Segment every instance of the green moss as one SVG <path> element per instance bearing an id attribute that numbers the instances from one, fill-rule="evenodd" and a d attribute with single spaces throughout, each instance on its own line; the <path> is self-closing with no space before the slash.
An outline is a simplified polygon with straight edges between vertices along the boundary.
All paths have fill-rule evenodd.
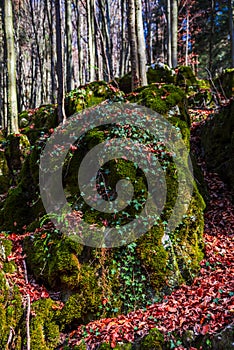
<path id="1" fill-rule="evenodd" d="M 234 96 L 234 70 L 233 68 L 231 69 L 227 69 L 215 80 L 215 84 L 218 88 L 221 94 L 224 92 L 227 98 L 232 98 L 230 97 Z"/>
<path id="2" fill-rule="evenodd" d="M 188 209 L 187 213 L 179 227 L 175 231 L 173 239 L 174 250 L 177 258 L 177 262 L 182 276 L 187 282 L 191 281 L 199 270 L 200 268 L 200 262 L 204 256 L 203 252 L 204 248 L 203 235 L 204 223 L 203 212 L 205 208 L 205 204 L 203 199 L 199 193 L 195 184 L 194 185 L 194 189 L 193 196 Z"/>
<path id="3" fill-rule="evenodd" d="M 30 124 L 33 125 L 34 129 L 38 130 L 42 130 L 46 131 L 57 126 L 57 115 L 56 110 L 54 105 L 48 104 L 49 105 L 42 106 L 35 111 L 36 112 L 32 114 Z"/>
<path id="4" fill-rule="evenodd" d="M 56 345 L 58 345 L 59 341 L 59 327 L 55 320 L 56 316 L 55 312 L 53 308 L 55 306 L 56 308 L 56 303 L 50 299 L 41 299 L 31 304 L 31 312 L 33 316 L 31 317 L 30 324 L 31 350 L 50 350 L 55 349 Z"/>
<path id="5" fill-rule="evenodd" d="M 29 238 L 25 240 L 25 249 L 27 256 L 27 260 L 36 278 L 40 278 L 42 280 L 52 288 L 61 289 L 74 289 L 78 284 L 80 273 L 80 264 L 78 258 L 82 250 L 82 246 L 67 237 L 62 238 L 57 232 L 42 231 L 44 236 L 38 235 L 32 240 Z"/>
<path id="6" fill-rule="evenodd" d="M 0 146 L 1 150 L 0 155 L 0 194 L 6 193 L 9 188 L 10 184 L 10 173 L 7 162 L 6 156 L 4 151 L 7 145 L 7 141 L 5 137 L 4 137 L 2 133 L 0 133 Z"/>
<path id="7" fill-rule="evenodd" d="M 66 115 L 69 116 L 73 115 L 73 114 L 82 110 L 85 108 L 91 107 L 99 104 L 104 101 L 108 99 L 121 98 L 122 93 L 116 89 L 115 89 L 109 84 L 103 81 L 96 81 L 89 84 L 80 87 L 68 93 L 65 101 Z"/>
<path id="8" fill-rule="evenodd" d="M 198 83 L 195 75 L 191 67 L 187 66 L 182 66 L 180 67 L 179 67 L 176 80 L 176 85 L 183 89 L 188 93 L 190 90 L 191 88 L 193 91 L 193 88 L 198 86 Z"/>
<path id="9" fill-rule="evenodd" d="M 156 328 L 151 330 L 150 331 L 148 335 L 147 335 L 141 343 L 140 349 L 149 350 L 162 350 L 163 348 L 164 341 L 164 337 L 160 331 Z"/>
<path id="10" fill-rule="evenodd" d="M 175 76 L 172 71 L 168 66 L 160 67 L 156 65 L 155 68 L 149 68 L 147 72 L 147 74 L 148 84 L 155 83 L 165 83 L 167 84 L 172 83 L 172 85 L 175 81 Z"/>
<path id="11" fill-rule="evenodd" d="M 19 292 L 18 287 L 14 286 L 7 281 L 7 277 L 6 273 L 12 273 L 12 262 L 7 260 L 7 256 L 11 254 L 12 245 L 11 241 L 7 240 L 7 235 L 6 238 L 0 240 L 0 264 L 3 264 L 3 268 L 0 272 L 0 332 L 0 348 L 5 350 L 9 335 L 12 330 L 14 331 L 15 346 L 16 349 L 20 349 L 22 332 L 21 325 L 23 314 L 23 307 L 20 293 Z"/>
<path id="12" fill-rule="evenodd" d="M 166 116 L 171 109 L 175 106 L 179 105 L 180 114 L 177 116 L 181 119 L 185 121 L 189 124 L 189 121 L 186 104 L 186 98 L 184 92 L 180 88 L 173 85 L 164 85 L 160 87 L 156 84 L 150 84 L 152 85 L 135 90 L 134 94 L 128 96 L 129 102 L 136 102 L 153 110 L 161 114 Z"/>
<path id="13" fill-rule="evenodd" d="M 162 288 L 165 283 L 168 272 L 169 272 L 167 267 L 168 253 L 162 245 L 161 241 L 164 234 L 164 231 L 162 225 L 158 225 L 153 228 L 142 236 L 142 237 L 138 239 L 137 244 L 137 252 L 143 265 L 146 269 L 150 276 L 151 285 L 153 286 L 156 291 L 158 291 Z"/>

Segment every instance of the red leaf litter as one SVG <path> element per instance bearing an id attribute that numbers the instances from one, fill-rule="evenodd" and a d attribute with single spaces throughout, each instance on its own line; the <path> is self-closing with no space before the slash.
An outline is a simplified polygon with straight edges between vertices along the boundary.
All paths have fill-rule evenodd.
<path id="1" fill-rule="evenodd" d="M 230 194 L 218 175 L 207 171 L 203 160 L 199 158 L 199 131 L 204 121 L 200 123 L 193 123 L 191 133 L 191 144 L 193 151 L 197 153 L 198 159 L 203 171 L 210 196 L 210 201 L 205 214 L 205 230 L 204 234 L 205 248 L 205 257 L 201 264 L 200 274 L 194 280 L 191 286 L 182 285 L 169 296 L 165 296 L 163 301 L 149 306 L 146 311 L 138 310 L 125 315 L 121 315 L 116 318 L 105 319 L 94 321 L 85 326 L 80 326 L 69 334 L 69 346 L 79 345 L 84 338 L 88 350 L 97 349 L 102 342 L 110 342 L 113 348 L 119 342 L 131 342 L 148 334 L 151 329 L 156 327 L 162 332 L 167 340 L 169 332 L 175 331 L 180 335 L 187 330 L 191 330 L 197 335 L 213 334 L 227 325 L 233 323 L 234 305 L 234 207 L 231 201 Z M 180 346 L 175 349 L 186 349 Z M 205 113 L 206 118 L 210 113 Z"/>
<path id="2" fill-rule="evenodd" d="M 49 294 L 45 287 L 29 281 L 27 281 L 27 272 L 25 268 L 25 264 L 24 262 L 26 257 L 23 253 L 22 243 L 25 237 L 30 236 L 30 232 L 22 235 L 18 235 L 14 233 L 8 235 L 7 238 L 11 240 L 13 244 L 12 253 L 7 257 L 7 261 L 14 260 L 18 269 L 13 273 L 7 273 L 6 276 L 8 282 L 10 286 L 17 285 L 22 296 L 23 301 L 26 301 L 25 297 L 28 296 L 30 297 L 30 301 L 32 302 L 42 298 L 48 298 Z M 6 237 L 4 234 L 0 234 L 0 239 L 6 239 Z"/>

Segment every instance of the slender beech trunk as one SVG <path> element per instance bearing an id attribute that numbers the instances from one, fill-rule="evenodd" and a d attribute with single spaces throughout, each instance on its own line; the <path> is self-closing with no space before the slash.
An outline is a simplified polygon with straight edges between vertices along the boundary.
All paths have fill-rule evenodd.
<path id="1" fill-rule="evenodd" d="M 72 7 L 71 0 L 66 0 L 65 3 L 65 25 L 66 31 L 65 29 L 66 37 L 66 83 L 67 91 L 71 91 L 72 90 L 74 86 L 73 75 L 74 69 L 73 65 L 72 44 Z"/>
<path id="2" fill-rule="evenodd" d="M 170 68 L 172 67 L 172 46 L 171 48 L 172 42 L 172 35 L 171 18 L 171 0 L 167 0 L 167 63 Z"/>
<path id="3" fill-rule="evenodd" d="M 108 81 L 110 81 L 113 76 L 112 59 L 112 44 L 111 40 L 110 23 L 110 18 L 109 1 L 103 0 L 98 0 L 99 6 L 100 11 L 101 11 L 102 22 L 101 41 L 102 39 L 104 45 L 105 51 L 103 54 L 105 58 L 106 74 L 105 74 Z"/>
<path id="4" fill-rule="evenodd" d="M 138 52 L 137 47 L 136 25 L 135 12 L 135 0 L 129 0 L 128 7 L 129 5 L 129 17 L 128 15 L 129 21 L 129 36 L 130 40 L 131 56 L 131 69 L 132 75 L 131 73 L 132 79 L 132 91 L 140 85 L 139 72 Z"/>
<path id="5" fill-rule="evenodd" d="M 34 34 L 36 46 L 36 54 L 37 52 L 36 59 L 37 64 L 40 74 L 40 83 L 39 85 L 37 80 L 37 88 L 38 86 L 41 88 L 37 89 L 37 92 L 38 94 L 40 90 L 40 97 L 38 96 L 39 100 L 40 98 L 40 103 L 43 103 L 44 97 L 43 82 L 44 78 L 43 73 L 43 66 L 40 51 L 40 46 L 38 30 L 37 31 L 34 15 L 33 1 L 31 0 L 30 1 L 30 8 L 31 12 L 32 26 Z"/>
<path id="6" fill-rule="evenodd" d="M 12 5 L 12 0 L 4 0 L 4 23 L 6 43 L 7 53 L 7 84 L 8 114 L 8 133 L 19 133 L 18 124 L 18 112 L 17 97 L 16 74 L 16 62 L 14 42 L 13 14 Z"/>
<path id="7" fill-rule="evenodd" d="M 209 71 L 212 72 L 213 60 L 213 46 L 214 40 L 215 22 L 215 1 L 213 0 L 211 0 L 211 13 L 210 26 L 210 30 L 209 47 Z"/>
<path id="8" fill-rule="evenodd" d="M 89 64 L 89 81 L 91 81 L 91 82 L 95 80 L 95 45 L 94 38 L 95 34 L 94 27 L 94 0 L 86 0 L 87 16 L 87 22 L 88 40 L 88 44 Z"/>
<path id="9" fill-rule="evenodd" d="M 146 56 L 146 48 L 144 36 L 143 22 L 142 13 L 142 5 L 141 0 L 135 0 L 136 21 L 136 29 L 137 43 L 137 47 L 139 63 L 139 72 L 140 84 L 141 86 L 145 86 L 147 85 L 146 64 L 147 63 Z"/>
<path id="10" fill-rule="evenodd" d="M 186 41 L 185 56 L 185 65 L 188 66 L 188 61 L 189 45 L 189 13 L 187 8 L 186 23 Z"/>
<path id="11" fill-rule="evenodd" d="M 177 67 L 178 61 L 178 0 L 172 0 L 171 3 L 171 15 L 172 13 L 171 20 L 171 24 L 172 32 L 171 36 L 172 42 L 171 46 L 172 54 L 172 66 L 173 68 Z"/>
<path id="12" fill-rule="evenodd" d="M 147 46 L 147 61 L 150 66 L 153 60 L 152 49 L 152 35 L 151 20 L 152 16 L 151 11 L 151 1 L 149 0 L 145 0 L 145 10 L 146 14 L 147 32 L 147 40 L 146 38 Z"/>
<path id="13" fill-rule="evenodd" d="M 126 2 L 123 0 L 121 0 L 120 9 L 121 7 L 121 45 L 120 56 L 119 75 L 121 78 L 125 73 L 125 61 L 127 44 L 126 35 Z"/>
<path id="14" fill-rule="evenodd" d="M 229 11 L 229 30 L 230 34 L 231 48 L 231 60 L 232 68 L 234 68 L 234 23 L 233 25 L 234 10 L 233 1 L 231 0 L 228 1 Z"/>
<path id="15" fill-rule="evenodd" d="M 61 21 L 60 4 L 60 0 L 55 0 L 56 18 L 56 40 L 57 62 L 57 66 L 58 88 L 58 95 L 57 99 L 58 105 L 58 121 L 59 123 L 63 122 L 66 118 L 65 114 L 64 101 L 64 82 L 63 55 L 62 41 L 61 28 Z"/>

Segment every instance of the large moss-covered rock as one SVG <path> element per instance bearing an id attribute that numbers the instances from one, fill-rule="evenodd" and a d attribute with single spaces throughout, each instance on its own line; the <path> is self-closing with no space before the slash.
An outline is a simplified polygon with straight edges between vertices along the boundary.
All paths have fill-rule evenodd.
<path id="1" fill-rule="evenodd" d="M 8 261 L 7 257 L 11 254 L 12 245 L 11 242 L 4 237 L 0 239 L 0 321 L 0 345 L 1 349 L 7 349 L 7 343 L 10 338 L 10 334 L 15 334 L 15 349 L 21 349 L 23 332 L 20 326 L 23 320 L 24 311 L 21 296 L 17 287 L 12 284 L 12 282 L 9 283 L 7 275 L 14 273 L 16 269 L 14 262 Z"/>
<path id="2" fill-rule="evenodd" d="M 151 84 L 151 85 L 137 89 L 134 93 L 128 96 L 128 100 L 133 103 L 136 102 L 141 105 L 145 106 L 165 116 L 170 117 L 177 117 L 177 124 L 181 120 L 185 121 L 189 125 L 190 123 L 187 108 L 187 102 L 185 94 L 180 88 L 174 85 L 170 85 L 166 84 L 165 85 Z"/>
<path id="3" fill-rule="evenodd" d="M 173 84 L 175 83 L 176 77 L 175 72 L 166 65 L 164 64 L 153 64 L 152 66 L 148 67 L 147 72 L 147 78 L 148 84 L 156 83 Z M 129 72 L 119 79 L 116 79 L 118 83 L 118 87 L 126 94 L 128 94 L 132 92 L 131 81 L 131 72 Z"/>
<path id="4" fill-rule="evenodd" d="M 209 81 L 205 80 L 198 79 L 195 75 L 191 67 L 189 66 L 182 66 L 178 68 L 176 79 L 176 85 L 180 87 L 180 88 L 184 90 L 188 98 L 188 103 L 190 107 L 195 107 L 199 108 L 206 107 L 212 103 L 212 99 L 211 88 Z"/>
<path id="5" fill-rule="evenodd" d="M 41 149 L 40 145 L 35 145 L 31 150 L 24 161 L 22 168 L 17 178 L 17 185 L 9 189 L 7 196 L 3 204 L 0 214 L 0 222 L 2 229 L 22 232 L 24 226 L 29 224 L 44 214 L 44 210 L 39 194 L 39 157 Z"/>
<path id="6" fill-rule="evenodd" d="M 234 70 L 233 68 L 231 69 L 226 69 L 215 81 L 215 83 L 219 90 L 221 94 L 225 93 L 225 96 L 228 98 L 232 98 L 230 97 L 234 96 Z"/>
<path id="7" fill-rule="evenodd" d="M 63 169 L 65 193 L 73 211 L 82 214 L 83 219 L 89 224 L 106 225 L 124 225 L 140 213 L 147 197 L 147 181 L 143 171 L 133 162 L 123 159 L 114 159 L 102 166 L 96 179 L 100 195 L 106 200 L 116 199 L 116 185 L 119 180 L 127 178 L 133 183 L 134 195 L 130 206 L 119 213 L 102 213 L 89 207 L 82 197 L 77 184 L 77 171 L 83 158 L 93 147 L 109 138 L 131 137 L 138 142 L 145 142 L 153 148 L 165 170 L 167 189 L 166 205 L 162 214 L 155 225 L 136 241 L 118 248 L 108 249 L 96 249 L 82 246 L 71 238 L 64 236 L 49 222 L 43 208 L 38 189 L 38 164 L 40 153 L 50 129 L 54 127 L 56 113 L 52 106 L 44 106 L 38 110 L 28 114 L 29 124 L 23 127 L 23 132 L 28 135 L 31 143 L 30 153 L 25 158 L 17 179 L 17 186 L 10 189 L 0 215 L 0 223 L 6 229 L 21 232 L 23 224 L 29 225 L 31 237 L 26 239 L 24 245 L 29 270 L 37 280 L 44 283 L 48 288 L 58 292 L 65 304 L 63 310 L 57 310 L 51 301 L 35 304 L 35 312 L 38 316 L 33 321 L 32 330 L 35 341 L 40 343 L 41 349 L 50 349 L 57 341 L 57 326 L 62 330 L 102 317 L 111 317 L 123 312 L 128 312 L 139 307 L 143 307 L 157 300 L 183 281 L 189 282 L 199 269 L 199 262 L 202 258 L 203 245 L 202 240 L 204 203 L 195 185 L 191 204 L 179 227 L 170 236 L 170 247 L 163 242 L 165 224 L 170 216 L 174 206 L 178 188 L 177 174 L 172 157 L 165 147 L 145 131 L 143 122 L 142 129 L 129 125 L 110 125 L 93 129 L 88 132 L 74 144 L 74 150 L 68 153 Z M 164 115 L 175 127 L 180 129 L 185 144 L 189 150 L 189 119 L 187 114 L 185 93 L 179 88 L 173 85 L 152 85 L 139 89 L 133 94 L 128 96 L 129 100 L 146 106 Z M 119 97 L 119 92 L 105 83 L 97 82 L 80 88 L 69 95 L 66 101 L 66 106 L 68 115 L 87 107 L 99 103 L 108 98 Z M 50 339 L 49 329 L 54 327 L 55 333 Z M 54 307 L 56 312 L 54 316 L 52 311 Z M 43 311 L 47 307 L 48 313 Z"/>
<path id="8" fill-rule="evenodd" d="M 6 137 L 1 133 L 0 138 L 0 151 L 1 149 L 0 156 L 0 193 L 4 193 L 8 190 L 9 186 L 13 185 L 15 186 L 18 182 L 18 176 L 22 168 L 25 159 L 30 151 L 30 144 L 28 139 L 26 135 L 17 135 L 11 134 Z"/>
<path id="9" fill-rule="evenodd" d="M 176 76 L 175 71 L 171 69 L 165 64 L 160 63 L 158 64 L 154 64 L 150 67 L 148 68 L 147 72 L 147 76 L 148 84 L 155 83 L 159 83 L 174 84 L 175 82 Z"/>
<path id="10" fill-rule="evenodd" d="M 94 106 L 108 99 L 114 100 L 122 97 L 122 92 L 117 89 L 110 84 L 103 81 L 97 81 L 86 85 L 87 86 L 82 86 L 74 90 L 67 94 L 65 102 L 66 113 L 68 117 L 69 116 L 84 109 L 89 107 Z"/>
<path id="11" fill-rule="evenodd" d="M 208 169 L 209 169 L 220 174 L 221 178 L 228 184 L 234 192 L 234 103 L 233 101 L 227 106 L 222 108 L 220 111 L 207 121 L 201 132 L 201 142 L 203 151 Z"/>
<path id="12" fill-rule="evenodd" d="M 164 293 L 168 293 L 177 285 L 184 281 L 190 281 L 199 269 L 199 263 L 203 256 L 203 244 L 202 240 L 204 203 L 195 185 L 192 200 L 187 214 L 180 225 L 171 236 L 172 249 L 167 247 L 161 242 L 165 232 L 163 221 L 167 221 L 174 206 L 177 190 L 177 177 L 175 168 L 171 157 L 162 146 L 152 143 L 160 155 L 162 164 L 167 165 L 166 180 L 168 188 L 165 209 L 158 223 L 144 235 L 134 242 L 119 248 L 99 250 L 81 246 L 67 237 L 63 237 L 58 231 L 44 228 L 38 230 L 25 244 L 25 249 L 29 266 L 37 279 L 43 281 L 49 288 L 61 291 L 65 306 L 60 316 L 61 327 L 79 323 L 103 316 L 110 317 L 122 312 L 128 312 L 138 307 L 143 307 L 157 299 Z M 146 198 L 147 186 L 146 179 L 143 172 L 132 162 L 123 159 L 111 160 L 100 169 L 102 176 L 97 177 L 100 192 L 105 197 L 115 198 L 115 187 L 117 182 L 124 178 L 128 178 L 134 186 L 134 197 L 132 205 L 120 213 L 108 214 L 93 210 L 82 200 L 77 183 L 77 171 L 84 156 L 97 144 L 109 138 L 130 135 L 140 142 L 153 142 L 152 136 L 133 126 L 115 125 L 109 125 L 104 131 L 102 127 L 93 129 L 76 142 L 76 148 L 74 153 L 70 154 L 66 163 L 67 168 L 64 172 L 64 185 L 68 200 L 75 211 L 82 211 L 84 220 L 91 224 L 103 225 L 107 223 L 111 226 L 116 223 L 123 225 L 140 212 Z M 189 149 L 189 129 L 187 123 L 176 115 L 168 115 L 168 119 L 177 127 L 181 128 L 181 133 L 186 145 Z M 178 87 L 174 89 L 170 87 L 163 90 L 167 97 L 171 94 L 175 93 L 174 105 L 184 96 Z M 103 186 L 103 180 L 108 186 L 108 193 Z M 144 92 L 146 88 L 139 91 L 139 97 Z M 174 104 L 170 104 L 168 108 L 172 108 Z"/>

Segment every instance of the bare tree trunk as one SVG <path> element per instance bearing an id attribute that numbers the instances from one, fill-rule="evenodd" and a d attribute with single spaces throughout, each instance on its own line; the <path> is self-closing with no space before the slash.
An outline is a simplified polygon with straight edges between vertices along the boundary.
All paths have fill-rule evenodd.
<path id="1" fill-rule="evenodd" d="M 135 10 L 135 1 L 133 0 L 129 0 L 129 5 L 128 3 L 129 9 L 128 8 L 129 14 L 129 36 L 130 40 L 131 56 L 131 69 L 132 75 L 131 73 L 132 79 L 132 91 L 140 85 L 139 72 L 138 54 L 137 45 L 136 27 Z"/>
<path id="2" fill-rule="evenodd" d="M 120 56 L 119 75 L 121 78 L 125 73 L 125 60 L 127 47 L 126 32 L 126 2 L 123 0 L 121 0 L 121 45 Z"/>
<path id="3" fill-rule="evenodd" d="M 103 52 L 104 58 L 105 56 L 106 68 L 106 78 L 109 82 L 113 76 L 112 54 L 112 44 L 111 40 L 110 23 L 109 5 L 109 1 L 107 1 L 99 0 L 98 2 L 102 17 L 102 24 L 101 39 L 103 42 L 103 47 L 105 50 L 105 52 Z"/>
<path id="4" fill-rule="evenodd" d="M 65 3 L 65 10 L 66 30 L 65 29 L 66 37 L 66 83 L 67 91 L 71 91 L 72 90 L 74 86 L 73 82 L 73 74 L 74 70 L 73 66 L 72 47 L 72 15 L 71 0 L 66 0 Z"/>
<path id="5" fill-rule="evenodd" d="M 40 74 L 40 103 L 43 103 L 44 98 L 43 79 L 44 79 L 43 74 L 43 66 L 41 57 L 40 52 L 40 48 L 39 37 L 35 22 L 33 5 L 32 0 L 30 0 L 30 5 L 32 24 L 33 30 L 35 39 L 37 55 L 36 61 L 38 62 L 38 66 Z"/>
<path id="6" fill-rule="evenodd" d="M 63 122 L 66 118 L 65 114 L 64 101 L 64 79 L 63 72 L 64 74 L 63 63 L 63 51 L 62 47 L 61 28 L 61 21 L 60 4 L 60 0 L 55 0 L 56 18 L 56 40 L 57 62 L 57 66 L 58 88 L 58 95 L 57 99 L 58 103 L 58 123 Z"/>
<path id="7" fill-rule="evenodd" d="M 146 56 L 146 47 L 145 43 L 143 26 L 142 11 L 142 7 L 141 0 L 135 0 L 136 21 L 136 26 L 137 46 L 138 55 L 139 69 L 139 74 L 140 86 L 145 86 L 147 85 L 146 64 L 147 63 Z"/>
<path id="8" fill-rule="evenodd" d="M 230 0 L 228 1 L 229 11 L 229 28 L 231 44 L 231 60 L 232 68 L 234 68 L 234 26 L 233 22 L 234 12 L 234 7 L 232 3 L 234 1 Z"/>
<path id="9" fill-rule="evenodd" d="M 152 50 L 152 35 L 151 20 L 152 16 L 151 11 L 151 4 L 150 0 L 145 0 L 145 10 L 146 14 L 147 32 L 147 40 L 146 38 L 147 46 L 147 61 L 150 66 L 151 64 L 153 59 Z"/>
<path id="10" fill-rule="evenodd" d="M 13 21 L 12 0 L 4 0 L 4 11 L 5 31 L 7 54 L 7 69 L 8 77 L 7 81 L 8 89 L 7 87 L 8 94 L 7 99 L 8 97 L 8 133 L 19 133 L 18 124 L 18 112 L 17 97 L 16 74 L 16 61 L 14 43 L 14 34 Z"/>
<path id="11" fill-rule="evenodd" d="M 172 52 L 172 66 L 173 68 L 177 67 L 178 61 L 178 19 L 178 0 L 172 0 L 171 3 L 171 15 L 172 13 L 171 20 L 171 24 L 172 32 L 171 36 L 172 40 L 171 48 Z"/>
<path id="12" fill-rule="evenodd" d="M 49 5 L 47 0 L 45 0 L 45 6 L 48 24 L 49 29 L 50 47 L 50 68 L 51 86 L 51 90 L 50 94 L 51 102 L 54 103 L 55 103 L 56 92 L 56 88 L 55 69 L 55 62 L 54 43 L 54 36 L 52 23 L 53 19 L 53 11 L 52 0 L 49 0 Z M 50 3 L 50 8 L 49 6 Z"/>
<path id="13" fill-rule="evenodd" d="M 211 13 L 210 30 L 209 47 L 209 71 L 212 72 L 213 60 L 213 46 L 215 23 L 215 5 L 215 1 L 213 0 L 211 0 Z"/>
<path id="14" fill-rule="evenodd" d="M 167 63 L 170 68 L 172 67 L 172 46 L 171 48 L 172 42 L 172 35 L 171 18 L 171 0 L 167 0 Z"/>
<path id="15" fill-rule="evenodd" d="M 185 65 L 188 66 L 188 60 L 189 44 L 189 13 L 187 9 L 186 24 L 186 42 L 185 57 Z"/>
<path id="16" fill-rule="evenodd" d="M 86 0 L 87 15 L 88 43 L 89 63 L 89 81 L 91 81 L 91 82 L 95 80 L 95 45 L 94 38 L 95 34 L 94 27 L 94 0 Z"/>

